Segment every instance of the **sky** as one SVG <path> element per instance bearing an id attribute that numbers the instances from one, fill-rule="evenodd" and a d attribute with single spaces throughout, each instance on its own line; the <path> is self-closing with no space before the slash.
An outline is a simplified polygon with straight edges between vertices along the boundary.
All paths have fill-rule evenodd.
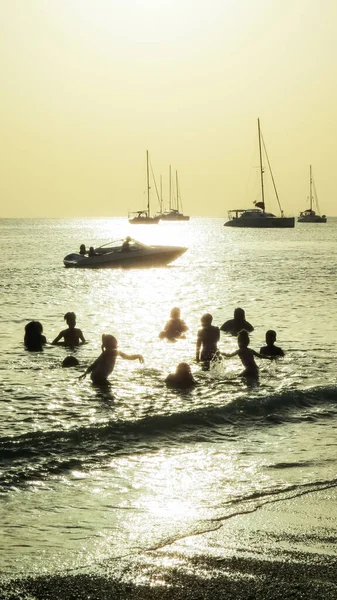
<path id="1" fill-rule="evenodd" d="M 146 206 L 146 149 L 149 153 L 157 184 L 162 176 L 164 202 L 168 201 L 168 165 L 178 174 L 184 213 L 193 216 L 226 217 L 228 209 L 250 207 L 257 198 L 258 156 L 257 122 L 259 118 L 284 213 L 296 215 L 308 206 L 310 163 L 312 167 L 321 210 L 328 215 L 337 215 L 337 0 L 146 0 L 0 0 L 0 63 L 1 83 L 0 106 L 0 217 L 35 217 L 122 216 Z M 277 214 L 277 206 L 267 187 L 266 208 Z M 159 208 L 151 181 L 151 208 L 155 213 Z"/>

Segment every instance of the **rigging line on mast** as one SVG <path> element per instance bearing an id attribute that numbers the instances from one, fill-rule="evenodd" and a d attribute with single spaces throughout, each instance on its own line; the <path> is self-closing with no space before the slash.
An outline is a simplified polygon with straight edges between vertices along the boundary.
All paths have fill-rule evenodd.
<path id="1" fill-rule="evenodd" d="M 269 159 L 264 140 L 262 133 L 261 132 L 261 136 L 264 150 L 266 156 L 269 169 L 271 176 L 274 189 L 279 208 L 281 215 L 282 217 L 283 215 L 283 210 L 282 210 L 275 182 L 274 178 Z"/>
<path id="2" fill-rule="evenodd" d="M 149 160 L 151 171 L 152 176 L 156 192 L 158 203 L 159 201 L 159 206 L 161 206 L 160 195 L 158 191 L 158 190 L 155 177 L 154 174 L 153 167 L 151 161 L 151 159 L 149 159 Z"/>
<path id="3" fill-rule="evenodd" d="M 319 215 L 320 213 L 320 211 L 318 201 L 317 193 L 314 178 L 313 180 L 313 176 L 312 179 L 312 184 L 314 192 L 314 199 L 317 209 Z"/>

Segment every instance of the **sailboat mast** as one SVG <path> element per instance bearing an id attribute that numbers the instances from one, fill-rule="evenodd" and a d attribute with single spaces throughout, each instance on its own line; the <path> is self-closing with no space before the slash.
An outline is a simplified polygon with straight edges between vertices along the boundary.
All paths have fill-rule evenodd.
<path id="1" fill-rule="evenodd" d="M 148 217 L 150 217 L 150 193 L 149 174 L 149 159 L 148 150 L 146 151 L 147 163 L 147 205 Z"/>
<path id="2" fill-rule="evenodd" d="M 259 146 L 260 166 L 261 189 L 262 194 L 263 212 L 265 212 L 265 208 L 264 191 L 263 169 L 262 158 L 262 151 L 261 140 L 260 121 L 258 117 L 258 130 Z"/>
<path id="3" fill-rule="evenodd" d="M 310 197 L 309 195 L 310 201 L 310 211 L 312 211 L 312 167 L 310 164 Z"/>
<path id="4" fill-rule="evenodd" d="M 176 207 L 178 212 L 179 212 L 179 196 L 178 179 L 178 175 L 176 170 L 176 191 L 177 203 Z"/>
<path id="5" fill-rule="evenodd" d="M 172 206 L 172 194 L 171 183 L 172 185 L 171 176 L 171 165 L 169 165 L 169 209 L 171 212 Z"/>
<path id="6" fill-rule="evenodd" d="M 162 175 L 160 175 L 160 211 L 162 214 L 163 210 L 163 204 L 162 187 Z"/>

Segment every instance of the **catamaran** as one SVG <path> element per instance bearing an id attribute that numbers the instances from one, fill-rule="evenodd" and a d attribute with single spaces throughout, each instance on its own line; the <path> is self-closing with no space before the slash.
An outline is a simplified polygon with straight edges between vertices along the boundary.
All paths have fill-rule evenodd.
<path id="1" fill-rule="evenodd" d="M 320 215 L 319 212 L 318 200 L 316 190 L 315 184 L 313 178 L 312 171 L 312 167 L 310 164 L 310 193 L 309 197 L 310 207 L 304 211 L 301 212 L 297 220 L 298 222 L 303 223 L 326 223 L 327 219 L 326 215 Z M 313 205 L 314 201 L 317 208 L 318 214 L 313 209 Z"/>
<path id="2" fill-rule="evenodd" d="M 258 118 L 258 129 L 259 151 L 260 164 L 259 168 L 260 172 L 261 200 L 254 202 L 255 208 L 249 209 L 235 209 L 228 212 L 229 220 L 223 225 L 231 227 L 252 228 L 292 228 L 296 225 L 294 217 L 285 217 L 280 202 L 270 164 L 263 138 L 261 133 L 260 122 Z M 274 190 L 280 211 L 280 216 L 276 216 L 272 213 L 266 212 L 265 207 L 264 165 L 263 167 L 262 147 L 267 161 L 270 174 L 272 179 Z"/>
<path id="3" fill-rule="evenodd" d="M 172 185 L 171 164 L 169 170 L 169 208 L 167 211 L 160 213 L 160 219 L 164 221 L 189 221 L 190 217 L 183 214 L 183 211 L 177 172 L 176 170 L 176 183 L 175 198 L 173 198 L 172 189 Z"/>
<path id="4" fill-rule="evenodd" d="M 158 224 L 160 220 L 160 216 L 151 216 L 150 209 L 150 188 L 149 165 L 149 154 L 147 149 L 146 153 L 147 175 L 147 208 L 145 209 L 129 213 L 128 218 L 130 224 Z"/>

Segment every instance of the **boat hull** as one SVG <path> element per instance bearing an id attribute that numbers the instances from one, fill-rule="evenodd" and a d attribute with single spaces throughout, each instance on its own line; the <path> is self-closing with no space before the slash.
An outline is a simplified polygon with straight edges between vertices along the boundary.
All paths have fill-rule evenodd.
<path id="1" fill-rule="evenodd" d="M 67 268 L 88 268 L 92 269 L 103 268 L 139 268 L 165 266 L 169 264 L 186 252 L 187 248 L 183 247 L 160 247 L 158 246 L 141 252 L 133 251 L 126 252 L 114 251 L 109 252 L 106 248 L 104 253 L 91 256 L 82 256 L 76 253 L 68 255 L 64 258 L 64 266 Z"/>
<path id="2" fill-rule="evenodd" d="M 132 224 L 158 224 L 160 220 L 160 218 L 154 217 L 134 217 L 136 218 L 129 219 L 129 223 Z"/>
<path id="3" fill-rule="evenodd" d="M 327 218 L 324 216 L 314 215 L 316 216 L 304 217 L 298 217 L 297 222 L 300 223 L 325 223 L 327 222 Z"/>
<path id="4" fill-rule="evenodd" d="M 181 215 L 176 216 L 172 215 L 161 215 L 160 218 L 160 220 L 165 221 L 189 221 L 190 219 L 190 217 L 189 216 Z"/>
<path id="5" fill-rule="evenodd" d="M 268 217 L 264 218 L 258 217 L 260 218 L 251 218 L 247 219 L 241 218 L 234 218 L 227 221 L 224 225 L 228 227 L 249 228 L 294 228 L 295 224 L 295 217 Z"/>

